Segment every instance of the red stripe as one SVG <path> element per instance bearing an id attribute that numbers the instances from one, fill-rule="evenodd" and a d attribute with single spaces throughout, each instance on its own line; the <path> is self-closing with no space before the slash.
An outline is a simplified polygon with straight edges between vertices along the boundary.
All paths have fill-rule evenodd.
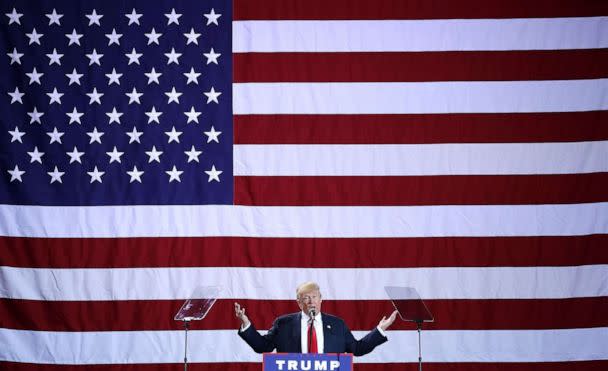
<path id="1" fill-rule="evenodd" d="M 528 142 L 566 142 L 608 140 L 608 110 L 587 112 L 502 114 L 458 114 L 364 115 L 234 115 L 234 136 L 235 144 L 400 144 L 467 143 Z"/>
<path id="2" fill-rule="evenodd" d="M 539 329 L 556 329 L 604 327 L 608 326 L 608 297 L 597 298 L 510 300 L 429 300 L 425 302 L 437 321 L 424 326 L 430 330 Z M 5 328 L 52 331 L 115 331 L 180 330 L 182 325 L 172 319 L 182 304 L 182 300 L 160 301 L 97 301 L 84 302 L 62 301 L 35 301 L 0 299 L 0 327 Z M 342 317 L 352 330 L 362 330 L 374 328 L 382 317 L 393 312 L 389 300 L 367 301 L 336 301 L 324 300 L 323 311 Z M 299 310 L 295 301 L 236 300 L 247 308 L 247 313 L 256 327 L 261 330 L 270 328 L 273 321 L 277 316 Z M 191 324 L 193 329 L 217 330 L 238 328 L 238 320 L 234 317 L 233 306 L 234 300 L 218 300 L 205 320 Z M 412 323 L 398 320 L 391 328 L 397 330 L 410 330 L 415 327 Z"/>
<path id="3" fill-rule="evenodd" d="M 234 20 L 318 20 L 371 19 L 421 19 L 498 18 L 555 17 L 594 16 L 608 15 L 608 3 L 600 0 L 538 0 L 534 1 L 522 0 L 497 1 L 479 0 L 461 0 L 453 4 L 448 4 L 443 0 L 309 0 L 305 1 L 295 0 L 265 0 L 262 7 L 258 0 L 234 0 Z"/>
<path id="4" fill-rule="evenodd" d="M 607 77 L 608 49 L 588 50 L 536 51 L 462 52 L 365 53 L 238 53 L 234 55 L 234 82 L 390 82 L 453 81 L 471 81 L 579 79 L 587 79 Z"/>
<path id="5" fill-rule="evenodd" d="M 608 367 L 608 361 L 577 361 L 575 362 L 516 363 L 425 363 L 423 367 L 425 371 L 528 371 L 532 370 L 539 371 L 605 371 Z M 183 371 L 183 364 L 170 364 L 100 365 L 53 365 L 4 362 L 0 361 L 0 368 L 7 371 L 79 371 L 88 370 L 129 371 Z M 189 363 L 188 370 L 193 371 L 260 371 L 262 366 L 258 363 Z M 356 371 L 374 371 L 417 370 L 417 364 L 410 363 L 390 364 L 357 363 L 355 367 Z"/>
<path id="6" fill-rule="evenodd" d="M 234 203 L 241 205 L 284 206 L 316 205 L 321 206 L 360 205 L 396 205 L 455 205 L 556 204 L 597 202 L 608 201 L 608 173 L 591 173 L 593 174 L 478 176 L 394 176 L 376 177 L 354 176 L 301 177 L 289 176 L 269 176 L 235 177 L 234 192 Z"/>
<path id="7" fill-rule="evenodd" d="M 348 268 L 429 267 L 462 266 L 564 266 L 608 263 L 608 235 L 535 237 L 459 237 L 425 238 L 260 238 L 219 237 L 211 238 L 159 238 L 73 239 L 59 238 L 55 239 L 0 237 L 0 266 L 52 268 L 117 268 L 140 267 L 290 267 Z"/>

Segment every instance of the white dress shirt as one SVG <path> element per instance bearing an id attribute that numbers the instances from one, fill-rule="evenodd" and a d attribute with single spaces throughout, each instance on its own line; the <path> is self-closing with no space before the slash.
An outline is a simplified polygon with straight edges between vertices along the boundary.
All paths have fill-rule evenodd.
<path id="1" fill-rule="evenodd" d="M 321 313 L 317 313 L 314 318 L 314 326 L 316 334 L 317 342 L 317 347 L 318 353 L 324 353 L 324 339 L 322 318 Z M 302 311 L 301 320 L 301 345 L 302 353 L 308 353 L 308 331 L 310 319 L 309 315 L 303 312 Z"/>

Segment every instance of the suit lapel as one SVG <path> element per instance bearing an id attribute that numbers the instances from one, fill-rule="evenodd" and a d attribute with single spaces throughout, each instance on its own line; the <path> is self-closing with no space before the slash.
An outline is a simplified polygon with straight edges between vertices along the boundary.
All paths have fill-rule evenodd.
<path id="1" fill-rule="evenodd" d="M 323 325 L 324 347 L 324 353 L 330 353 L 334 352 L 334 327 L 330 317 L 326 316 L 325 314 L 321 313 Z"/>
<path id="2" fill-rule="evenodd" d="M 291 327 L 291 332 L 292 340 L 294 341 L 297 352 L 302 352 L 301 339 L 301 319 L 302 313 L 298 313 L 294 316 L 294 320 L 292 322 Z"/>

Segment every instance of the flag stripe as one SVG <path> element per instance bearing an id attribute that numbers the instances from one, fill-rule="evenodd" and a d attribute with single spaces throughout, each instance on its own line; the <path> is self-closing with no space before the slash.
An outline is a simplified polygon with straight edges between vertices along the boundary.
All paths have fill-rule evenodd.
<path id="1" fill-rule="evenodd" d="M 197 206 L 164 206 L 48 207 L 0 205 L 0 212 L 6 216 L 6 223 L 0 225 L 0 235 L 18 237 L 76 238 L 81 237 L 197 237 L 213 236 L 326 238 L 337 237 L 401 237 L 568 236 L 608 233 L 608 203 L 590 203 L 585 204 L 535 205 L 489 205 L 393 206 L 389 207 L 375 206 L 372 214 L 369 207 L 346 206 L 342 207 L 305 207 L 219 206 L 215 205 Z M 95 220 L 95 224 L 83 224 L 77 229 L 73 228 L 73 221 L 80 218 Z M 171 221 L 164 224 L 158 224 L 158 220 Z"/>
<path id="2" fill-rule="evenodd" d="M 233 23 L 232 47 L 233 53 L 256 52 L 382 52 L 429 51 L 538 50 L 585 49 L 608 48 L 608 17 L 595 17 L 581 18 L 571 17 L 566 18 L 505 19 L 445 20 L 392 20 L 322 21 L 315 20 L 305 21 L 237 21 Z"/>
<path id="3" fill-rule="evenodd" d="M 592 173 L 594 174 L 487 176 L 457 176 L 365 177 L 350 176 L 336 177 L 255 176 L 235 178 L 235 203 L 243 205 L 321 205 L 325 206 L 352 205 L 437 205 L 488 204 L 543 204 L 578 203 L 608 201 L 608 173 Z"/>
<path id="4" fill-rule="evenodd" d="M 235 134 L 235 144 L 398 144 L 452 143 L 543 142 L 571 142 L 608 140 L 608 132 L 604 123 L 608 122 L 608 111 L 592 111 L 588 112 L 543 113 L 477 114 L 401 115 L 238 115 L 234 116 Z"/>
<path id="5" fill-rule="evenodd" d="M 172 319 L 182 304 L 183 300 L 93 301 L 39 301 L 8 299 L 0 299 L 0 327 L 15 329 L 45 331 L 111 331 L 180 330 L 183 324 Z M 426 300 L 426 304 L 437 320 L 433 323 L 425 324 L 425 329 L 433 330 L 534 329 L 554 329 L 608 327 L 608 320 L 605 315 L 608 309 L 608 299 L 604 297 L 560 299 L 470 300 Z M 238 321 L 234 318 L 233 303 L 237 300 L 246 309 L 249 316 L 258 329 L 269 329 L 277 316 L 299 310 L 294 300 L 261 300 L 223 299 L 216 302 L 213 309 L 203 321 L 192 323 L 191 330 L 216 330 L 238 328 Z M 373 328 L 381 318 L 392 311 L 392 306 L 387 300 L 343 301 L 323 300 L 323 312 L 341 316 L 352 330 L 361 330 Z M 411 322 L 397 321 L 390 330 L 411 330 L 414 326 Z M 64 318 L 61 322 L 56 321 L 58 317 Z"/>
<path id="6" fill-rule="evenodd" d="M 183 359 L 184 331 L 174 331 L 62 332 L 41 332 L 18 330 L 0 329 L 0 343 L 21 344 L 17 347 L 0 347 L 0 359 L 11 361 L 42 363 L 91 364 L 138 363 L 178 363 Z M 549 330 L 516 330 L 426 331 L 424 335 L 425 343 L 435 345 L 425 348 L 425 361 L 430 362 L 535 362 L 608 359 L 604 346 L 608 340 L 608 328 Z M 236 334 L 236 330 L 189 331 L 189 342 L 198 346 L 189 348 L 189 361 L 194 362 L 261 362 L 261 355 L 254 353 Z M 355 363 L 400 362 L 414 362 L 417 358 L 417 332 L 412 331 L 391 331 L 391 340 L 364 357 L 355 358 Z M 358 339 L 367 332 L 353 332 Z M 573 347 L 575 341 L 579 346 Z"/>
<path id="7" fill-rule="evenodd" d="M 608 109 L 608 79 L 595 79 L 593 80 L 570 80 L 463 82 L 371 83 L 238 83 L 233 85 L 233 109 L 235 114 L 415 114 L 438 113 L 497 113 L 570 112 L 604 110 Z"/>
<path id="8" fill-rule="evenodd" d="M 252 82 L 411 82 L 434 81 L 475 81 L 484 80 L 493 81 L 524 80 L 587 79 L 607 77 L 608 73 L 604 66 L 608 64 L 608 49 L 590 49 L 586 50 L 473 52 L 365 53 L 238 53 L 234 55 L 234 81 L 239 83 Z"/>
<path id="9" fill-rule="evenodd" d="M 451 144 L 383 145 L 243 145 L 235 146 L 234 155 L 235 160 L 234 171 L 236 176 L 410 176 L 433 175 L 495 175 L 562 174 L 604 172 L 608 171 L 608 141 L 546 143 Z"/>
<path id="10" fill-rule="evenodd" d="M 524 363 L 520 362 L 504 363 L 477 362 L 471 363 L 428 363 L 424 362 L 424 370 L 439 371 L 525 371 L 533 369 L 539 371 L 569 371 L 573 369 L 580 371 L 604 371 L 608 365 L 608 361 L 572 361 L 567 363 L 551 362 Z M 61 365 L 21 363 L 0 361 L 0 366 L 7 371 L 37 371 L 41 370 L 62 371 L 98 370 L 121 371 L 177 371 L 183 369 L 183 364 L 125 364 L 103 365 Z M 194 363 L 189 363 L 188 368 L 192 370 L 225 371 L 260 371 L 260 362 L 241 363 L 208 363 L 204 364 Z M 408 363 L 395 364 L 391 363 L 382 364 L 378 363 L 360 363 L 355 367 L 359 371 L 378 371 L 395 370 L 395 368 L 415 368 L 418 364 Z"/>
<path id="11" fill-rule="evenodd" d="M 470 267 L 507 266 L 557 266 L 599 264 L 608 264 L 608 234 L 583 236 L 483 237 L 405 238 L 240 238 L 236 237 L 178 238 L 119 238 L 115 239 L 97 238 L 84 239 L 74 238 L 26 238 L 0 237 L 0 265 L 18 267 L 51 268 L 125 268 L 148 267 L 271 267 L 350 268 L 435 267 L 455 266 Z"/>
<path id="12" fill-rule="evenodd" d="M 218 267 L 166 268 L 64 269 L 0 267 L 1 284 L 0 297 L 17 299 L 74 301 L 91 300 L 158 300 L 187 298 L 199 284 L 223 287 L 220 298 L 269 299 L 293 299 L 293 288 L 297 286 L 303 275 L 319 283 L 320 287 L 327 287 L 325 298 L 339 300 L 388 299 L 383 287 L 392 285 L 415 286 L 422 297 L 429 299 L 511 299 L 596 297 L 608 295 L 608 287 L 605 283 L 608 272 L 608 265 L 587 265 L 571 267 L 490 267 L 388 268 L 370 268 L 366 269 L 348 268 L 337 269 L 329 268 L 280 268 Z M 342 282 L 339 292 L 331 290 L 331 282 Z"/>
<path id="13" fill-rule="evenodd" d="M 540 0 L 532 2 L 524 0 L 500 1 L 474 0 L 460 0 L 453 6 L 447 6 L 443 0 L 368 0 L 354 2 L 347 0 L 310 0 L 304 3 L 296 0 L 266 0 L 263 7 L 256 0 L 235 0 L 234 5 L 234 20 L 298 20 L 379 19 L 416 19 L 483 18 L 517 18 L 540 17 L 568 17 L 602 15 L 608 14 L 608 5 L 602 1 L 587 1 L 565 0 L 557 2 L 549 0 Z"/>

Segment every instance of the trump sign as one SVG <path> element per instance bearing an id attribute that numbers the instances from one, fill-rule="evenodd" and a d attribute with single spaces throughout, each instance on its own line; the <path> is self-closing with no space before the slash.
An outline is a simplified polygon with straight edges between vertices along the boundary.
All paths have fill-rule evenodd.
<path id="1" fill-rule="evenodd" d="M 265 353 L 263 359 L 263 370 L 266 371 L 352 371 L 352 354 L 311 354 L 289 353 Z"/>

